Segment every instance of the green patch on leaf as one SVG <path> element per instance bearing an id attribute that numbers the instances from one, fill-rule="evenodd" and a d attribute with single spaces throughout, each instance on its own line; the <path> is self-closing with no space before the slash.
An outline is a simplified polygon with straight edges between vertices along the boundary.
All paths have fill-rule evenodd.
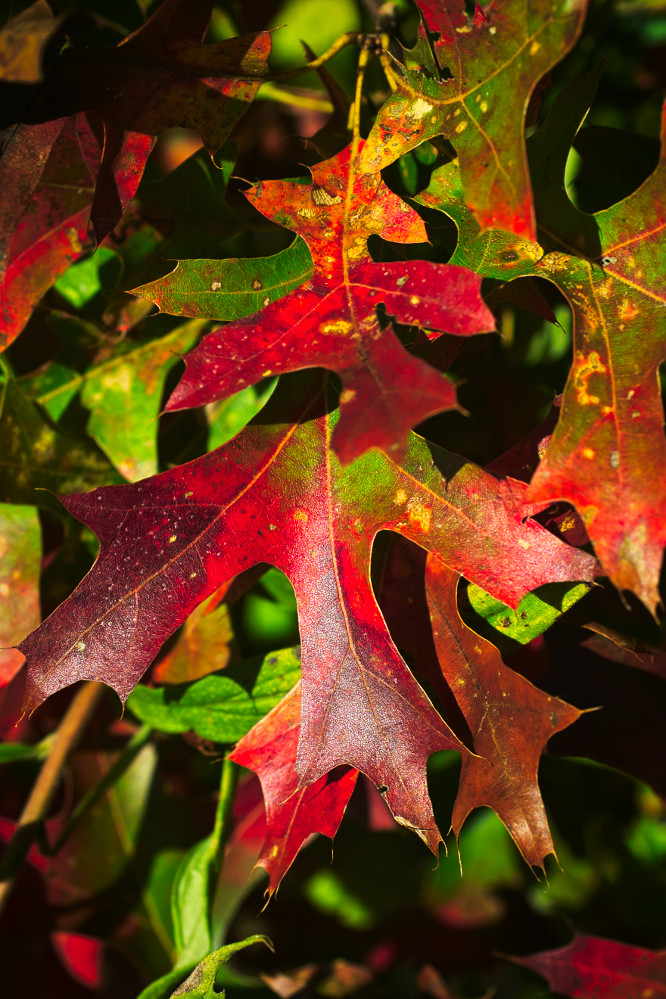
<path id="1" fill-rule="evenodd" d="M 236 319 L 256 313 L 270 303 L 282 297 L 306 281 L 313 272 L 312 256 L 304 240 L 298 236 L 289 247 L 271 256 L 245 259 L 234 258 L 221 260 L 204 259 L 179 261 L 175 269 L 164 277 L 133 289 L 133 294 L 152 300 L 164 313 L 222 321 Z"/>
<path id="2" fill-rule="evenodd" d="M 480 587 L 472 583 L 468 588 L 468 598 L 475 612 L 500 633 L 522 644 L 526 644 L 547 630 L 555 621 L 562 614 L 586 594 L 590 588 L 587 583 L 577 584 L 550 584 L 539 589 L 539 596 L 535 591 L 526 595 L 515 610 L 493 597 Z"/>

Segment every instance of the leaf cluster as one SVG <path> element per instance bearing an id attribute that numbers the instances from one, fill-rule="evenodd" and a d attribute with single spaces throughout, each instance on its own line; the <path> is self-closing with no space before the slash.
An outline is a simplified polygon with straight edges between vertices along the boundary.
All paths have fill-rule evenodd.
<path id="1" fill-rule="evenodd" d="M 661 380 L 665 338 L 666 129 L 654 52 L 666 29 L 660 8 L 588 0 L 417 0 L 386 5 L 335 0 L 324 23 L 316 0 L 252 6 L 196 0 L 91 5 L 73 12 L 39 0 L 14 11 L 0 30 L 0 763 L 9 775 L 1 811 L 0 909 L 49 956 L 38 983 L 40 995 L 160 998 L 227 994 L 445 997 L 537 995 L 535 971 L 566 996 L 631 995 L 663 988 L 664 776 L 660 763 L 666 710 L 663 557 L 666 540 L 666 448 Z M 0 971 L 15 992 L 29 987 L 24 944 Z M 274 940 L 276 953 L 235 958 L 249 944 Z M 321 838 L 337 839 L 332 868 Z"/>

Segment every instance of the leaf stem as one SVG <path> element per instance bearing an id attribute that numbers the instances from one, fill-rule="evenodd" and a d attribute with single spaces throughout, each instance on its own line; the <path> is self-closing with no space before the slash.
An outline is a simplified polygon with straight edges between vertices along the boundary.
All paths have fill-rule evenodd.
<path id="1" fill-rule="evenodd" d="M 333 104 L 327 98 L 294 91 L 269 81 L 261 86 L 256 98 L 277 101 L 290 106 L 329 113 L 334 110 Z"/>
<path id="2" fill-rule="evenodd" d="M 11 891 L 17 874 L 42 827 L 42 823 L 59 782 L 66 759 L 80 737 L 105 687 L 102 683 L 89 681 L 78 689 L 55 734 L 52 746 L 18 820 L 13 836 L 9 844 L 0 869 L 0 913 L 4 907 Z"/>
<path id="3" fill-rule="evenodd" d="M 225 848 L 231 831 L 231 817 L 241 768 L 229 758 L 223 758 L 220 779 L 220 787 L 211 842 L 212 843 L 211 856 L 208 869 L 210 907 L 209 918 L 209 923 L 212 931 L 212 911 L 214 902 L 215 890 L 223 864 Z"/>
<path id="4" fill-rule="evenodd" d="M 314 70 L 323 65 L 331 59 L 346 47 L 351 44 L 355 44 L 359 38 L 363 37 L 358 31 L 349 31 L 338 38 L 323 54 L 304 66 L 277 74 L 269 74 L 264 79 L 271 80 L 282 80 L 291 78 Z"/>

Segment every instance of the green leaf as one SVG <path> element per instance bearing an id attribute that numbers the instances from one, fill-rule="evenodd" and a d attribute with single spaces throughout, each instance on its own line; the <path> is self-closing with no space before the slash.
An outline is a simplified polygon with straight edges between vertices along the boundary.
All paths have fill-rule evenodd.
<path id="1" fill-rule="evenodd" d="M 263 407 L 272 393 L 277 382 L 277 378 L 272 378 L 256 386 L 252 385 L 216 404 L 210 404 L 207 408 L 209 423 L 208 450 L 212 451 L 226 443 L 239 432 Z"/>
<path id="2" fill-rule="evenodd" d="M 38 624 L 41 616 L 39 586 L 41 551 L 41 532 L 37 510 L 31 506 L 0 504 L 0 685 L 7 685 L 23 664 L 23 655 L 13 648 L 28 632 Z"/>
<path id="3" fill-rule="evenodd" d="M 449 263 L 469 268 L 485 276 L 501 280 L 508 280 L 533 273 L 536 265 L 543 255 L 543 250 L 539 244 L 514 233 L 494 228 L 488 228 L 482 231 L 477 219 L 465 202 L 459 164 L 456 160 L 446 163 L 434 170 L 427 188 L 415 198 L 416 202 L 444 213 L 454 222 L 458 230 L 458 243 Z"/>
<path id="4" fill-rule="evenodd" d="M 92 412 L 86 429 L 126 479 L 134 481 L 157 473 L 157 420 L 165 378 L 180 356 L 194 345 L 205 326 L 200 320 L 183 324 L 157 341 L 129 346 L 107 362 L 87 372 L 82 386 L 81 401 Z"/>
<path id="5" fill-rule="evenodd" d="M 30 759 L 39 759 L 44 757 L 38 745 L 27 745 L 18 743 L 4 742 L 0 744 L 0 763 L 10 763 L 16 761 Z"/>
<path id="6" fill-rule="evenodd" d="M 121 474 L 131 482 L 157 473 L 157 421 L 164 382 L 169 371 L 178 360 L 180 355 L 192 348 L 207 325 L 200 321 L 191 321 L 180 325 L 163 337 L 142 343 L 127 341 L 116 346 L 113 356 L 80 372 L 56 361 L 33 379 L 27 379 L 21 384 L 49 413 L 53 419 L 58 419 L 79 390 L 83 405 L 92 412 L 86 428 Z"/>
<path id="7" fill-rule="evenodd" d="M 225 993 L 219 993 L 214 990 L 215 980 L 219 967 L 224 964 L 236 953 L 255 943 L 263 943 L 273 952 L 273 945 L 269 938 L 263 935 L 255 934 L 242 941 L 227 945 L 210 954 L 201 961 L 185 981 L 171 994 L 171 999 L 212 999 Z"/>
<path id="8" fill-rule="evenodd" d="M 15 503 L 28 503 L 62 510 L 45 490 L 51 490 L 56 493 L 67 493 L 84 491 L 100 483 L 115 484 L 120 481 L 119 476 L 93 442 L 86 438 L 66 435 L 56 427 L 34 402 L 28 398 L 12 379 L 7 379 L 0 391 L 0 439 L 2 443 L 0 454 L 0 501 Z"/>
<path id="9" fill-rule="evenodd" d="M 171 989 L 183 980 L 183 975 L 191 972 L 197 966 L 192 961 L 189 966 L 173 969 L 153 982 L 140 993 L 137 999 L 167 999 L 172 995 Z"/>
<path id="10" fill-rule="evenodd" d="M 547 630 L 555 621 L 562 614 L 586 594 L 591 589 L 587 583 L 577 584 L 550 584 L 539 589 L 539 596 L 535 591 L 526 595 L 515 610 L 493 597 L 480 587 L 474 584 L 470 584 L 467 591 L 470 602 L 475 612 L 502 634 L 522 644 L 526 644 Z"/>
<path id="11" fill-rule="evenodd" d="M 312 273 L 313 267 L 310 251 L 303 239 L 298 236 L 289 247 L 271 256 L 245 259 L 231 258 L 222 260 L 208 259 L 178 261 L 176 268 L 164 277 L 133 289 L 132 294 L 151 300 L 165 313 L 220 321 L 236 319 L 258 312 L 265 306 L 288 293 L 306 281 Z"/>
<path id="12" fill-rule="evenodd" d="M 208 914 L 210 906 L 210 863 L 211 851 L 215 845 L 215 836 L 211 835 L 194 846 L 183 859 L 176 875 L 171 896 L 171 913 L 173 922 L 175 943 L 178 955 L 178 966 L 189 966 L 211 950 L 211 941 Z"/>
<path id="13" fill-rule="evenodd" d="M 139 684 L 126 702 L 135 715 L 153 728 L 170 733 L 178 733 L 192 730 L 203 738 L 223 743 L 235 743 L 272 709 L 300 679 L 300 660 L 296 649 L 284 649 L 267 655 L 252 658 L 218 673 L 209 675 L 188 685 L 177 685 L 153 689 Z"/>
<path id="14" fill-rule="evenodd" d="M 105 247 L 100 247 L 94 254 L 86 259 L 75 262 L 55 283 L 56 290 L 65 298 L 68 303 L 78 309 L 84 306 L 103 290 L 103 285 L 100 273 L 103 266 L 112 261 L 118 263 L 118 258 L 115 252 Z"/>

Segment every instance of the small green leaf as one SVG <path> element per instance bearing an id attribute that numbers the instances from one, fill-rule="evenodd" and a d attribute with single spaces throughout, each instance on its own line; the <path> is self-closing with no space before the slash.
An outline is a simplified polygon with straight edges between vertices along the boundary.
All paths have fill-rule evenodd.
<path id="1" fill-rule="evenodd" d="M 13 646 L 38 624 L 41 616 L 39 587 L 41 552 L 41 531 L 38 513 L 35 507 L 18 505 L 0 504 L 0 686 L 6 686 L 23 665 L 23 656 Z"/>
<path id="2" fill-rule="evenodd" d="M 21 389 L 47 410 L 53 420 L 59 420 L 76 394 L 81 392 L 81 401 L 91 414 L 87 424 L 87 431 L 126 479 L 134 481 L 157 473 L 157 421 L 164 382 L 169 371 L 182 355 L 192 348 L 207 325 L 201 321 L 196 320 L 180 324 L 164 336 L 141 342 L 125 341 L 114 346 L 112 356 L 91 365 L 84 371 L 79 371 L 59 360 L 53 362 L 42 372 L 21 381 Z M 70 317 L 66 325 L 62 321 L 55 327 L 58 332 L 83 339 L 90 326 L 77 318 Z"/>
<path id="3" fill-rule="evenodd" d="M 227 945 L 210 954 L 200 962 L 185 981 L 171 994 L 171 999 L 212 999 L 225 993 L 219 993 L 214 990 L 215 980 L 219 967 L 224 964 L 236 953 L 255 943 L 264 943 L 271 951 L 275 950 L 269 938 L 263 935 L 257 934 L 236 943 Z"/>
<path id="4" fill-rule="evenodd" d="M 55 288 L 69 304 L 78 309 L 84 306 L 96 296 L 103 288 L 100 271 L 105 264 L 111 261 L 117 262 L 118 258 L 115 252 L 105 247 L 100 247 L 94 254 L 86 259 L 75 262 L 55 283 Z"/>
<path id="5" fill-rule="evenodd" d="M 140 684 L 129 697 L 128 706 L 140 720 L 161 731 L 177 733 L 193 730 L 203 738 L 223 743 L 235 743 L 272 709 L 300 679 L 300 660 L 296 649 L 284 649 L 264 656 L 258 656 L 186 685 L 176 685 L 152 689 Z"/>
<path id="6" fill-rule="evenodd" d="M 273 378 L 254 386 L 249 386 L 218 403 L 210 404 L 207 408 L 209 423 L 208 450 L 212 451 L 226 443 L 240 431 L 263 407 L 270 397 L 277 383 L 277 379 Z"/>
<path id="7" fill-rule="evenodd" d="M 587 583 L 576 584 L 550 584 L 539 589 L 539 596 L 535 591 L 526 595 L 515 610 L 493 597 L 480 587 L 471 583 L 467 590 L 470 603 L 474 610 L 495 629 L 504 635 L 522 644 L 526 644 L 547 630 L 555 620 L 588 592 L 590 588 Z"/>
<path id="8" fill-rule="evenodd" d="M 161 278 L 133 289 L 132 294 L 151 300 L 165 313 L 219 321 L 237 319 L 260 311 L 263 307 L 285 295 L 306 281 L 313 271 L 312 257 L 304 240 L 298 236 L 289 247 L 272 256 L 246 259 L 236 258 L 222 259 L 180 260 L 173 271 Z"/>

